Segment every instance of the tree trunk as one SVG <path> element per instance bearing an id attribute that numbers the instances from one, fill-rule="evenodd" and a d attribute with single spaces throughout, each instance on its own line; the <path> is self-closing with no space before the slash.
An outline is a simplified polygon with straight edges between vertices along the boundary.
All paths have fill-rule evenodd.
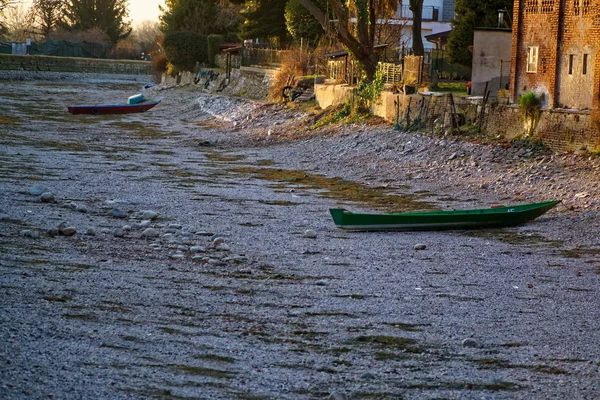
<path id="1" fill-rule="evenodd" d="M 336 25 L 336 35 L 339 40 L 357 60 L 364 70 L 366 76 L 369 81 L 373 79 L 377 70 L 378 59 L 373 50 L 373 43 L 370 39 L 373 35 L 369 34 L 368 25 L 369 21 L 364 19 L 356 22 L 361 26 L 356 27 L 356 32 L 360 33 L 357 38 L 353 31 L 349 31 L 349 18 L 347 10 L 344 3 L 339 0 L 329 0 L 333 11 L 338 22 Z M 324 30 L 328 29 L 329 20 L 327 22 L 325 13 L 316 6 L 313 0 L 299 0 L 299 3 L 303 5 L 319 22 L 322 26 Z"/>
<path id="2" fill-rule="evenodd" d="M 412 36 L 413 46 L 413 54 L 417 56 L 424 56 L 424 49 L 422 37 L 422 31 L 421 27 L 422 23 L 422 18 L 423 0 L 410 0 L 410 9 L 413 14 Z"/>

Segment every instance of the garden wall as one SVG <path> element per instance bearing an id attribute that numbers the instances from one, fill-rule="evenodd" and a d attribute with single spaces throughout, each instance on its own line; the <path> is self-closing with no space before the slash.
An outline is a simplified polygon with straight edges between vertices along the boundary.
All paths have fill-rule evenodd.
<path id="1" fill-rule="evenodd" d="M 600 151 L 600 132 L 591 125 L 590 112 L 558 109 L 553 110 L 543 110 L 533 137 L 540 140 L 554 151 L 561 152 L 573 152 L 577 153 L 596 152 Z M 522 134 L 524 125 L 520 115 L 520 111 L 517 105 L 494 105 L 489 108 L 486 114 L 484 128 L 485 133 L 491 136 L 500 135 L 508 139 L 513 139 Z"/>
<path id="2" fill-rule="evenodd" d="M 127 60 L 115 60 L 84 58 L 22 55 L 6 55 L 0 54 L 0 70 L 35 71 L 97 73 L 106 73 L 152 75 L 152 63 L 147 61 Z"/>
<path id="3" fill-rule="evenodd" d="M 563 109 L 543 110 L 533 138 L 540 140 L 554 151 L 582 153 L 600 151 L 600 131 L 593 127 L 589 112 Z M 524 131 L 524 125 L 517 105 L 511 105 L 492 103 L 486 107 L 482 128 L 483 134 L 493 137 L 500 137 L 510 140 L 521 136 Z M 396 94 L 385 90 L 373 110 L 373 114 L 379 116 L 392 123 L 396 121 L 397 109 L 394 101 L 400 101 L 399 113 L 400 121 L 405 115 L 406 108 L 411 97 L 410 119 L 414 120 L 419 114 L 419 104 L 423 96 L 419 94 L 412 95 Z M 346 85 L 322 84 L 315 84 L 315 95 L 320 107 L 324 109 L 328 107 L 343 104 L 349 96 L 354 87 Z M 450 121 L 446 121 L 450 114 L 446 113 L 444 118 L 440 118 L 440 113 L 433 110 L 431 106 L 427 115 L 436 121 L 421 121 L 424 125 L 442 129 L 432 129 L 432 131 L 444 131 L 444 125 L 450 125 Z M 455 99 L 457 112 L 467 115 L 466 121 L 472 120 L 480 109 L 476 102 L 473 104 Z"/>

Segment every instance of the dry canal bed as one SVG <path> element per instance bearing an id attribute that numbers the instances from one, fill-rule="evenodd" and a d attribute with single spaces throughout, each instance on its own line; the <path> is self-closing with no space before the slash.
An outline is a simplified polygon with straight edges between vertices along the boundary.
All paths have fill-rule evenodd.
<path id="1" fill-rule="evenodd" d="M 197 121 L 206 118 L 194 105 L 194 92 L 175 90 L 153 93 L 165 99 L 149 113 L 118 116 L 70 116 L 65 109 L 70 104 L 118 102 L 139 91 L 146 81 L 122 80 L 0 82 L 0 399 L 42 398 L 279 399 L 325 398 L 334 392 L 345 392 L 353 399 L 491 398 L 496 399 L 597 398 L 600 366 L 597 251 L 574 251 L 543 234 L 551 222 L 543 218 L 523 228 L 471 232 L 361 233 L 336 230 L 326 211 L 330 206 L 389 207 L 391 202 L 418 207 L 431 199 L 402 186 L 375 191 L 312 171 L 292 170 L 288 161 L 299 155 L 295 143 L 281 144 L 276 149 L 235 147 L 230 133 L 202 130 Z M 28 193 L 34 185 L 46 185 L 54 200 Z M 415 244 L 425 244 L 425 250 L 415 250 Z"/>

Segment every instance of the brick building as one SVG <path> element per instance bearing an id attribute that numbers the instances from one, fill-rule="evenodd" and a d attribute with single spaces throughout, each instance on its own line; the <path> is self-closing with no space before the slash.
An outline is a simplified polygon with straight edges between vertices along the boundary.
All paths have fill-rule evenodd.
<path id="1" fill-rule="evenodd" d="M 515 0 L 514 4 L 511 63 L 510 96 L 513 102 L 526 92 L 533 92 L 544 95 L 544 106 L 551 108 L 570 108 L 584 110 L 600 106 L 600 0 Z"/>

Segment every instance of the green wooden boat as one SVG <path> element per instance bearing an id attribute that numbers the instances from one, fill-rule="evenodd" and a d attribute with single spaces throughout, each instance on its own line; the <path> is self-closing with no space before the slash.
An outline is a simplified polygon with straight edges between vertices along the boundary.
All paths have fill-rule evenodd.
<path id="1" fill-rule="evenodd" d="M 458 210 L 427 212 L 393 213 L 392 214 L 354 213 L 341 208 L 333 208 L 329 210 L 335 223 L 339 228 L 351 230 L 370 231 L 413 230 L 430 230 L 463 229 L 514 226 L 535 219 L 554 207 L 561 201 L 554 201 L 543 202 L 483 209 Z"/>

